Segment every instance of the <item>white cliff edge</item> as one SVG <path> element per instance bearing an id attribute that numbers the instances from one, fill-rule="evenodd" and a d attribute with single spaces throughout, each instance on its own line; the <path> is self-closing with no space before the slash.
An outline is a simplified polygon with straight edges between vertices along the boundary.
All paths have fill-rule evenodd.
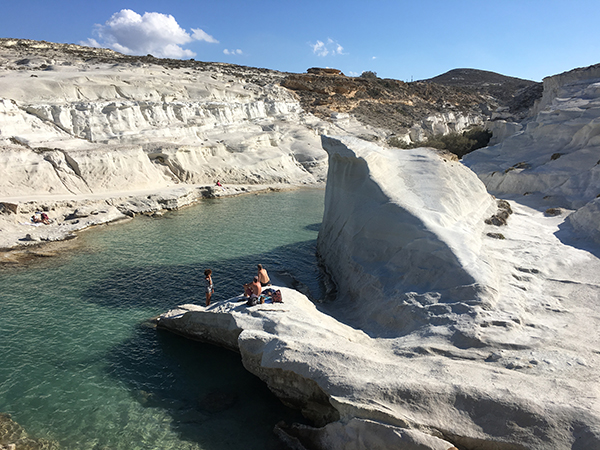
<path id="1" fill-rule="evenodd" d="M 366 327 L 377 323 L 380 330 L 371 330 L 375 335 L 389 329 L 393 335 L 401 329 L 405 334 L 430 321 L 432 315 L 450 318 L 455 310 L 463 313 L 477 305 L 493 305 L 497 288 L 492 267 L 481 250 L 484 220 L 496 212 L 496 203 L 476 176 L 458 162 L 446 159 L 430 149 L 392 150 L 352 137 L 323 137 L 323 146 L 330 156 L 323 223 L 319 233 L 318 250 L 324 263 L 340 286 L 339 298 L 347 299 L 346 313 L 364 319 Z"/>
<path id="2" fill-rule="evenodd" d="M 578 69 L 544 79 L 544 93 L 536 109 L 538 113 L 525 123 L 523 129 L 496 145 L 478 150 L 465 156 L 462 161 L 481 178 L 491 193 L 500 196 L 517 196 L 537 194 L 542 200 L 539 207 L 565 209 L 569 212 L 585 207 L 583 211 L 573 216 L 573 224 L 580 235 L 590 237 L 600 243 L 600 217 L 592 203 L 600 194 L 600 66 L 596 65 L 583 69 Z"/>
<path id="3" fill-rule="evenodd" d="M 302 447 L 321 449 L 354 449 L 392 448 L 448 450 L 454 446 L 467 449 L 585 449 L 600 446 L 600 407 L 597 402 L 600 361 L 598 350 L 599 321 L 595 318 L 600 290 L 595 278 L 600 266 L 596 257 L 561 245 L 552 233 L 563 220 L 545 216 L 511 201 L 515 212 L 503 229 L 504 240 L 487 236 L 499 228 L 485 223 L 485 217 L 495 211 L 495 203 L 476 176 L 464 167 L 427 149 L 390 150 L 349 137 L 325 137 L 322 142 L 329 155 L 329 176 L 324 217 L 317 246 L 338 287 L 338 300 L 316 307 L 295 290 L 283 289 L 284 304 L 249 307 L 233 299 L 206 307 L 184 305 L 159 317 L 159 326 L 193 338 L 211 342 L 239 351 L 247 369 L 261 378 L 286 404 L 300 408 L 315 426 L 278 427 L 278 432 Z"/>

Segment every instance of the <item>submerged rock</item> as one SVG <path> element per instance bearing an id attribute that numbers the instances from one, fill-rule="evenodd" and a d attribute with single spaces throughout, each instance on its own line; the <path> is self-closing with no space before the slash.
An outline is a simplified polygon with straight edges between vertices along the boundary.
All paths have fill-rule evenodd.
<path id="1" fill-rule="evenodd" d="M 36 439 L 29 436 L 23 427 L 13 420 L 9 414 L 4 413 L 0 413 L 0 449 L 5 450 L 59 450 L 60 448 L 58 442 L 45 439 Z"/>

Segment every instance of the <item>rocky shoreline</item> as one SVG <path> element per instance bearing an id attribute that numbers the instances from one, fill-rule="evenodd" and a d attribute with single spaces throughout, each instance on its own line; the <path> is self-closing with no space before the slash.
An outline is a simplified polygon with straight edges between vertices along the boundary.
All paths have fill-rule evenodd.
<path id="1" fill-rule="evenodd" d="M 70 239 L 89 227 L 180 208 L 206 198 L 326 184 L 324 217 L 317 248 L 337 286 L 338 298 L 330 304 L 316 306 L 300 293 L 283 288 L 284 304 L 248 306 L 234 299 L 209 306 L 177 305 L 159 318 L 158 327 L 238 351 L 246 368 L 264 381 L 284 402 L 301 410 L 315 426 L 276 426 L 276 433 L 293 448 L 321 450 L 391 448 L 439 450 L 586 450 L 600 447 L 600 330 L 599 305 L 600 241 L 600 122 L 600 65 L 544 79 L 542 98 L 539 85 L 511 84 L 484 90 L 489 75 L 470 71 L 451 74 L 442 87 L 433 80 L 408 84 L 391 80 L 351 80 L 340 75 L 285 74 L 237 66 L 128 57 L 103 50 L 11 39 L 0 41 L 0 172 L 11 175 L 0 179 L 0 259 L 8 265 L 50 255 L 75 243 Z M 388 146 L 391 141 L 420 142 L 429 135 L 460 132 L 470 125 L 486 123 L 495 134 L 493 145 L 468 154 L 460 162 L 426 149 L 402 150 Z M 504 200 L 514 214 L 494 222 L 498 198 Z M 29 218 L 38 211 L 49 214 L 52 224 L 33 224 Z M 479 91 L 470 85 L 453 87 L 454 79 L 475 76 Z M 503 101 L 493 95 L 497 88 L 507 97 Z"/>
<path id="2" fill-rule="evenodd" d="M 76 246 L 77 234 L 91 227 L 128 220 L 138 215 L 161 215 L 166 212 L 193 205 L 201 200 L 297 189 L 304 187 L 284 184 L 270 185 L 225 185 L 221 187 L 213 185 L 190 185 L 136 193 L 121 192 L 111 195 L 82 198 L 82 196 L 73 196 L 69 198 L 39 198 L 35 200 L 27 200 L 11 199 L 0 201 L 0 265 L 18 264 L 41 258 L 53 256 Z M 30 219 L 37 212 L 46 212 L 52 221 L 48 224 L 34 223 Z"/>
<path id="3" fill-rule="evenodd" d="M 273 288 L 282 290 L 283 304 L 266 303 L 248 307 L 243 296 L 217 302 L 208 307 L 190 304 L 180 306 L 159 316 L 156 327 L 195 340 L 221 346 L 240 353 L 245 368 L 265 382 L 271 391 L 287 406 L 301 410 L 314 426 L 279 423 L 274 430 L 279 439 L 294 450 L 311 449 L 343 448 L 354 441 L 352 433 L 361 434 L 360 448 L 402 448 L 408 450 L 450 450 L 455 448 L 441 433 L 423 429 L 418 424 L 405 421 L 377 406 L 366 403 L 359 393 L 369 384 L 366 379 L 361 384 L 357 378 L 366 375 L 365 368 L 358 368 L 368 361 L 368 366 L 378 365 L 382 350 L 371 347 L 368 336 L 361 331 L 347 326 L 324 314 L 305 296 L 294 290 L 279 286 Z M 338 380 L 331 379 L 334 366 L 339 370 Z M 343 368 L 336 356 L 344 354 Z M 356 390 L 353 401 L 349 396 L 351 390 Z M 314 358 L 320 355 L 318 364 Z M 305 329 L 310 323 L 311 331 Z"/>
<path id="4" fill-rule="evenodd" d="M 303 450 L 398 448 L 413 450 L 517 450 L 568 449 L 596 448 L 600 442 L 598 405 L 592 392 L 597 390 L 599 360 L 596 337 L 600 324 L 594 317 L 599 295 L 596 279 L 600 262 L 594 255 L 560 243 L 554 234 L 566 219 L 558 215 L 545 215 L 511 199 L 512 216 L 502 226 L 485 220 L 498 211 L 496 202 L 480 180 L 465 167 L 427 148 L 394 153 L 354 137 L 323 137 L 323 145 L 330 157 L 324 216 L 319 235 L 317 250 L 336 283 L 338 295 L 333 303 L 316 305 L 297 291 L 282 288 L 284 303 L 247 306 L 241 297 L 218 302 L 208 307 L 183 304 L 159 316 L 158 328 L 239 352 L 245 368 L 260 378 L 286 404 L 301 410 L 313 425 L 276 426 L 276 434 Z M 506 238 L 499 240 L 488 236 L 500 226 Z"/>

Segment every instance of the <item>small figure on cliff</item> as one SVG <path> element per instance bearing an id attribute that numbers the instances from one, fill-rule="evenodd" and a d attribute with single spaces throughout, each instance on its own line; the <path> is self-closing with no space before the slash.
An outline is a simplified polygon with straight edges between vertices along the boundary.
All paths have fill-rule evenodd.
<path id="1" fill-rule="evenodd" d="M 35 214 L 31 217 L 31 221 L 34 223 L 42 223 L 47 225 L 50 224 L 50 220 L 48 215 L 44 212 L 42 214 L 41 212 L 40 218 L 37 217 L 37 213 Z"/>
<path id="2" fill-rule="evenodd" d="M 216 183 L 217 186 L 221 187 L 222 190 L 225 191 L 225 189 L 219 180 L 217 180 Z"/>
<path id="3" fill-rule="evenodd" d="M 214 287 L 212 279 L 212 270 L 207 268 L 204 272 L 205 277 L 206 297 L 206 306 L 210 306 L 211 297 L 214 292 Z"/>
<path id="4" fill-rule="evenodd" d="M 257 265 L 258 269 L 258 279 L 262 287 L 269 286 L 271 285 L 269 276 L 268 275 L 267 270 L 263 268 L 264 267 L 260 264 Z"/>

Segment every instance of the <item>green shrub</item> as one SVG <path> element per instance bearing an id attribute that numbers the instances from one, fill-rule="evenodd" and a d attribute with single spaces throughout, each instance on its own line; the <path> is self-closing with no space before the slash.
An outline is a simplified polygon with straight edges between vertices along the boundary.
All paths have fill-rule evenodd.
<path id="1" fill-rule="evenodd" d="M 477 149 L 482 148 L 488 145 L 493 133 L 490 131 L 479 126 L 470 129 L 464 132 L 463 131 L 463 135 L 472 140 L 476 141 L 475 145 L 470 151 L 476 150 Z"/>
<path id="2" fill-rule="evenodd" d="M 436 135 L 427 139 L 422 145 L 439 149 L 444 149 L 456 155 L 461 158 L 466 154 L 483 147 L 487 145 L 492 136 L 491 132 L 480 127 L 475 127 L 461 133 L 454 132 L 444 135 Z"/>
<path id="3" fill-rule="evenodd" d="M 475 127 L 461 133 L 454 132 L 445 135 L 439 134 L 429 137 L 426 141 L 417 143 L 408 144 L 394 136 L 388 140 L 388 144 L 394 147 L 406 149 L 420 147 L 430 147 L 442 150 L 446 150 L 456 155 L 460 158 L 466 154 L 483 147 L 487 146 L 492 136 L 492 132 L 481 127 Z"/>
<path id="4" fill-rule="evenodd" d="M 413 148 L 414 147 L 407 143 L 405 141 L 395 136 L 394 136 L 390 138 L 389 138 L 387 142 L 390 146 L 403 149 Z"/>

